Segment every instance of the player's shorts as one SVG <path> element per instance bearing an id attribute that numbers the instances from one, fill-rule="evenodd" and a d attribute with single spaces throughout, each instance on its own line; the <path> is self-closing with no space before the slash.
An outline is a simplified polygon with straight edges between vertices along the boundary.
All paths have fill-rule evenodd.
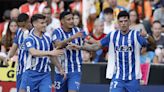
<path id="1" fill-rule="evenodd" d="M 136 79 L 132 80 L 124 80 L 116 79 L 112 79 L 110 85 L 110 91 L 108 92 L 140 92 L 140 84 L 139 80 L 134 80 Z"/>
<path id="2" fill-rule="evenodd" d="M 74 72 L 72 73 L 68 73 L 67 76 L 66 80 L 63 80 L 63 76 L 59 74 L 55 74 L 55 86 L 56 92 L 67 92 L 68 90 L 72 90 L 79 91 L 81 77 L 81 73 L 79 72 Z"/>
<path id="3" fill-rule="evenodd" d="M 45 72 L 47 73 L 41 72 L 39 72 L 31 70 L 27 70 L 27 71 L 23 73 L 22 80 L 20 87 L 20 89 L 23 89 L 27 91 L 25 92 L 51 92 L 52 85 L 50 72 Z"/>
<path id="4" fill-rule="evenodd" d="M 16 77 L 16 84 L 17 92 L 18 92 L 19 88 L 20 87 L 22 78 L 22 74 L 17 74 Z"/>

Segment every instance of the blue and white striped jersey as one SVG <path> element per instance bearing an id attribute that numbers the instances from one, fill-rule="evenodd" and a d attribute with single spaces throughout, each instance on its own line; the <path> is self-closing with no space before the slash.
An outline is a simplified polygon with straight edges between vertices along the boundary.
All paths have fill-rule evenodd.
<path id="1" fill-rule="evenodd" d="M 139 31 L 134 30 L 130 30 L 128 34 L 123 35 L 120 30 L 117 30 L 117 31 L 109 33 L 105 38 L 101 40 L 101 45 L 103 46 L 107 46 L 111 47 L 112 45 L 108 43 L 112 43 L 114 48 L 112 48 L 114 55 L 114 60 L 113 58 L 115 69 L 114 74 L 116 79 L 126 80 L 139 79 L 141 78 L 140 67 L 140 52 L 141 46 L 145 46 L 147 44 L 147 40 L 143 37 L 140 35 Z M 112 49 L 109 49 L 109 53 L 110 51 Z M 110 57 L 109 55 L 109 59 L 113 57 Z M 107 62 L 111 62 L 113 61 L 109 61 Z M 110 68 L 109 71 L 110 73 Z"/>
<path id="2" fill-rule="evenodd" d="M 35 35 L 34 35 L 33 31 L 25 41 L 25 49 L 26 47 L 28 57 L 27 58 L 26 70 L 31 69 L 29 70 L 33 70 L 39 72 L 49 72 L 51 71 L 50 64 L 51 63 L 50 60 L 49 56 L 32 56 L 29 52 L 28 50 L 31 48 L 34 48 L 38 50 L 45 51 L 49 51 L 53 49 L 52 46 L 52 42 L 49 37 L 43 34 L 41 38 Z"/>
<path id="3" fill-rule="evenodd" d="M 83 60 L 82 58 L 82 54 L 81 50 L 77 50 L 67 49 L 65 48 L 64 60 L 59 59 L 59 61 L 60 61 L 62 65 L 65 70 L 66 73 L 73 72 L 81 72 L 81 65 Z M 62 27 L 57 29 L 53 32 L 52 39 L 54 42 L 58 40 L 58 41 L 62 41 L 69 38 L 73 35 L 76 34 L 76 33 L 81 31 L 80 29 L 76 27 L 72 28 L 70 32 L 65 32 L 62 28 Z M 78 39 L 75 39 L 71 42 L 78 45 L 83 45 L 83 39 L 81 38 L 76 38 Z M 83 31 L 85 37 L 85 35 L 86 35 Z M 58 72 L 57 70 L 56 72 Z"/>
<path id="4" fill-rule="evenodd" d="M 18 28 L 15 35 L 14 39 L 14 43 L 17 44 L 18 48 L 18 63 L 17 70 L 17 74 L 22 74 L 25 70 L 24 66 L 26 62 L 26 58 L 27 56 L 26 55 L 24 42 L 26 38 L 27 38 L 30 33 L 29 34 L 28 30 L 24 31 L 20 28 Z"/>

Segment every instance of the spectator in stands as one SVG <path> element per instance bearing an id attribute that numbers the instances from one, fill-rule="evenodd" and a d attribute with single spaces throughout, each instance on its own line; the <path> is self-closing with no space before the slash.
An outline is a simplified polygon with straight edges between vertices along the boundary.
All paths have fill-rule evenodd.
<path id="1" fill-rule="evenodd" d="M 139 16 L 139 19 L 142 20 L 151 20 L 152 12 L 152 8 L 150 2 L 151 1 L 145 0 L 134 0 L 131 4 L 131 9 L 136 10 Z"/>
<path id="2" fill-rule="evenodd" d="M 148 82 L 148 78 L 149 74 L 150 64 L 153 63 L 153 58 L 154 60 L 155 55 L 154 51 L 147 51 L 147 47 L 142 47 L 141 52 L 140 61 L 141 67 L 142 77 L 140 82 L 142 85 L 146 85 Z"/>
<path id="3" fill-rule="evenodd" d="M 107 4 L 106 8 L 111 7 L 113 10 L 114 20 L 117 20 L 117 16 L 120 11 L 127 10 L 123 7 L 118 5 L 117 0 L 107 0 Z M 103 19 L 104 17 L 104 15 L 103 10 L 100 14 L 100 19 Z M 105 8 L 104 7 L 104 9 L 105 9 Z"/>
<path id="4" fill-rule="evenodd" d="M 81 15 L 78 11 L 74 11 L 73 14 L 74 25 L 80 28 L 82 28 L 82 19 Z"/>
<path id="5" fill-rule="evenodd" d="M 64 11 L 64 1 L 62 0 L 52 0 L 49 2 L 46 0 L 43 2 L 42 2 L 39 8 L 39 12 L 42 13 L 42 12 L 44 8 L 44 7 L 49 6 L 51 8 L 51 12 L 52 16 L 58 18 L 60 13 L 63 11 Z"/>
<path id="6" fill-rule="evenodd" d="M 29 15 L 30 17 L 35 14 L 39 13 L 39 6 L 40 4 L 36 1 L 38 0 L 27 0 L 27 3 L 24 4 L 19 7 L 20 14 L 21 13 L 25 13 Z"/>
<path id="7" fill-rule="evenodd" d="M 91 1 L 87 2 L 84 4 L 82 5 L 85 5 L 84 10 L 85 13 L 83 15 L 84 18 L 87 18 L 83 20 L 84 30 L 85 30 L 89 33 L 92 33 L 93 29 L 95 19 L 96 21 L 97 13 L 96 15 L 97 11 L 96 13 L 96 8 L 94 4 L 95 0 L 89 0 Z M 85 29 L 86 26 L 87 29 Z"/>
<path id="8" fill-rule="evenodd" d="M 59 19 L 56 18 L 51 16 L 51 8 L 47 6 L 43 9 L 42 15 L 43 14 L 45 17 L 46 15 L 46 20 L 47 24 L 46 29 L 46 33 L 45 34 L 51 37 L 52 36 L 52 32 L 57 28 L 61 26 L 60 23 Z"/>
<path id="9" fill-rule="evenodd" d="M 115 27 L 113 15 L 113 9 L 111 8 L 108 8 L 104 9 L 104 33 L 107 34 L 113 31 L 115 31 Z"/>
<path id="10" fill-rule="evenodd" d="M 91 44 L 97 43 L 97 42 L 102 39 L 107 35 L 105 34 L 104 33 L 104 21 L 100 19 L 96 19 L 94 23 L 94 29 L 92 35 L 91 33 L 89 37 L 86 38 L 88 38 L 87 42 Z M 96 53 L 93 52 L 91 56 L 92 56 L 93 60 L 93 63 L 101 62 L 105 62 L 106 60 L 105 61 L 105 56 L 107 52 L 107 48 L 105 47 L 101 49 L 95 52 Z"/>
<path id="11" fill-rule="evenodd" d="M 154 21 L 152 27 L 153 33 L 153 37 L 155 41 L 157 46 L 155 47 L 157 47 L 155 51 L 156 57 L 157 58 L 153 61 L 156 63 L 164 63 L 164 57 L 163 53 L 164 49 L 164 37 L 162 34 L 161 36 L 162 27 L 160 22 L 158 21 Z"/>
<path id="12" fill-rule="evenodd" d="M 162 7 L 155 10 L 153 15 L 154 19 L 155 22 L 157 20 L 161 22 L 162 26 L 164 26 L 164 0 L 161 0 L 161 3 Z"/>
<path id="13" fill-rule="evenodd" d="M 6 35 L 8 24 L 10 20 L 10 10 L 5 10 L 4 15 L 3 13 L 3 18 L 4 22 L 0 23 L 0 39 L 1 41 L 2 37 Z"/>
<path id="14" fill-rule="evenodd" d="M 94 22 L 97 16 L 96 12 L 96 8 L 94 4 L 94 2 L 91 2 L 90 6 L 88 7 L 90 7 L 87 19 L 87 25 L 88 33 L 92 33 L 94 24 Z"/>
<path id="15" fill-rule="evenodd" d="M 5 57 L 6 56 L 9 50 L 12 45 L 16 31 L 18 27 L 17 21 L 15 20 L 10 20 L 10 21 L 7 28 L 7 33 L 4 37 L 3 35 L 1 49 L 1 54 L 2 52 Z M 2 55 L 3 60 L 6 58 L 4 57 L 4 59 Z M 0 57 L 1 59 L 1 55 Z"/>
<path id="16" fill-rule="evenodd" d="M 68 6 L 70 7 L 72 12 L 77 11 L 81 14 L 82 14 L 82 0 L 73 0 L 75 1 Z"/>
<path id="17" fill-rule="evenodd" d="M 150 28 L 151 24 L 150 23 L 152 19 L 151 15 L 152 17 L 152 8 L 150 2 L 151 1 L 145 0 L 134 0 L 131 4 L 131 9 L 137 11 L 137 14 L 139 17 L 140 22 L 143 24 L 146 31 L 149 35 L 152 35 L 151 26 Z"/>
<path id="18" fill-rule="evenodd" d="M 17 18 L 20 13 L 18 9 L 17 8 L 13 8 L 10 13 L 10 19 L 18 20 L 17 19 Z"/>
<path id="19" fill-rule="evenodd" d="M 140 31 L 146 31 L 143 25 L 144 24 L 141 24 L 139 20 L 139 16 L 138 16 L 136 11 L 134 10 L 130 10 L 129 13 L 130 17 L 130 21 L 131 25 L 130 23 L 130 28 L 133 29 Z"/>
<path id="20" fill-rule="evenodd" d="M 152 9 L 153 11 L 161 7 L 161 1 L 163 0 L 150 0 L 152 7 Z"/>

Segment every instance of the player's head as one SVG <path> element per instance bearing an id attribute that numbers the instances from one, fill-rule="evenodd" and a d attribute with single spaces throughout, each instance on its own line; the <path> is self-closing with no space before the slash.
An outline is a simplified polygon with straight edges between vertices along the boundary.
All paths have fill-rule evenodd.
<path id="1" fill-rule="evenodd" d="M 46 19 L 45 21 L 46 17 L 44 15 L 40 14 L 36 14 L 32 16 L 31 21 L 32 24 L 34 28 L 38 31 L 45 32 L 45 28 L 47 24 L 46 23 Z"/>
<path id="2" fill-rule="evenodd" d="M 27 14 L 23 13 L 22 13 L 20 14 L 19 14 L 17 19 L 18 23 L 18 26 L 21 27 L 29 29 L 31 26 L 30 22 L 29 21 L 29 16 Z"/>
<path id="3" fill-rule="evenodd" d="M 130 23 L 129 17 L 129 13 L 126 11 L 121 11 L 118 15 L 117 17 L 119 26 L 121 31 L 125 32 L 128 31 Z"/>
<path id="4" fill-rule="evenodd" d="M 73 18 L 73 14 L 69 11 L 63 11 L 60 15 L 60 19 L 62 26 L 68 28 L 72 28 L 74 25 Z"/>

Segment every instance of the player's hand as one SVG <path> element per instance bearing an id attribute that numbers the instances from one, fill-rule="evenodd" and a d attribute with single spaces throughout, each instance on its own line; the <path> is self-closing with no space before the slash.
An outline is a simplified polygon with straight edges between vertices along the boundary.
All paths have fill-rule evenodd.
<path id="1" fill-rule="evenodd" d="M 59 71 L 61 76 L 62 75 L 63 76 L 63 80 L 67 79 L 65 78 L 67 77 L 65 72 L 63 68 L 62 67 Z"/>
<path id="2" fill-rule="evenodd" d="M 74 39 L 75 39 L 79 37 L 82 37 L 83 36 L 83 32 L 77 32 L 76 34 L 71 37 Z"/>
<path id="3" fill-rule="evenodd" d="M 80 50 L 81 46 L 71 43 L 69 43 L 66 48 L 69 49 L 76 50 Z"/>
<path id="4" fill-rule="evenodd" d="M 62 49 L 55 49 L 51 51 L 50 50 L 50 55 L 53 56 L 60 56 L 64 54 L 64 50 Z"/>

